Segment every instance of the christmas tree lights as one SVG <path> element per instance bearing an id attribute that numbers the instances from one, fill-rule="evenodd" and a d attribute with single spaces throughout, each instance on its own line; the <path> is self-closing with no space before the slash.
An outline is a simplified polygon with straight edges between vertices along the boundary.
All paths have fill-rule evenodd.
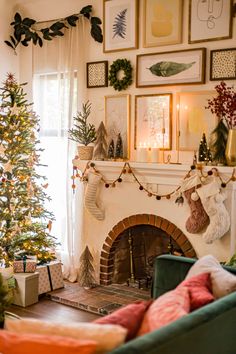
<path id="1" fill-rule="evenodd" d="M 2 266 L 7 266 L 11 265 L 17 253 L 33 255 L 37 255 L 39 262 L 44 262 L 49 261 L 55 258 L 51 251 L 56 246 L 55 238 L 50 235 L 48 229 L 50 222 L 54 217 L 52 213 L 46 210 L 44 202 L 50 199 L 44 191 L 45 187 L 45 177 L 39 175 L 36 169 L 39 164 L 39 154 L 41 150 L 38 146 L 39 142 L 37 135 L 39 128 L 39 120 L 35 113 L 31 110 L 31 104 L 27 103 L 26 96 L 23 89 L 24 84 L 18 84 L 12 74 L 8 74 L 6 81 L 0 91 L 1 102 L 0 107 L 0 262 Z"/>

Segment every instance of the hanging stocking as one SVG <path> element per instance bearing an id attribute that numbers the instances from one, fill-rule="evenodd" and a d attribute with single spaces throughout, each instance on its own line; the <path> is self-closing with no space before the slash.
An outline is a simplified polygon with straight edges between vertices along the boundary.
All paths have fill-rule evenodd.
<path id="1" fill-rule="evenodd" d="M 101 180 L 101 175 L 98 174 L 90 171 L 88 174 L 88 182 L 85 194 L 85 205 L 88 211 L 98 220 L 103 220 L 105 216 L 104 211 L 101 210 L 98 206 L 96 202 L 96 200 L 97 190 Z"/>
<path id="2" fill-rule="evenodd" d="M 230 224 L 230 217 L 228 212 L 225 207 L 224 203 L 223 203 L 226 198 L 225 193 L 220 192 L 219 184 L 215 181 L 203 186 L 197 190 L 198 195 L 199 195 L 202 202 L 203 206 L 207 213 L 210 219 L 210 223 L 206 230 L 203 234 L 203 238 L 206 243 L 210 244 L 215 240 L 221 238 L 229 230 Z"/>
<path id="3" fill-rule="evenodd" d="M 195 191 L 197 186 L 201 185 L 201 183 L 200 178 L 197 176 L 199 175 L 195 175 L 185 179 L 182 184 L 180 190 L 180 192 L 184 192 L 184 195 L 188 202 L 191 211 L 191 215 L 189 217 L 186 222 L 186 230 L 191 233 L 195 234 L 201 232 L 209 223 L 209 218 L 205 210 L 204 209 L 200 199 L 196 194 Z"/>

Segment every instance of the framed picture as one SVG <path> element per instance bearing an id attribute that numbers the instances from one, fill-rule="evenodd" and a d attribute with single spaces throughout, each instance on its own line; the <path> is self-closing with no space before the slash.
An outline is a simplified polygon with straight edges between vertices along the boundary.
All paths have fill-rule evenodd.
<path id="1" fill-rule="evenodd" d="M 184 84 L 201 84 L 205 82 L 205 66 L 206 48 L 199 48 L 197 49 L 156 53 L 137 55 L 136 85 L 138 87 L 147 87 Z"/>
<path id="2" fill-rule="evenodd" d="M 172 94 L 162 94 L 140 95 L 135 96 L 135 131 L 134 148 L 143 146 L 150 147 L 154 147 L 167 150 L 171 149 L 171 128 L 172 106 Z"/>
<path id="3" fill-rule="evenodd" d="M 175 44 L 181 43 L 182 37 L 182 24 L 183 0 L 144 0 L 144 22 L 143 26 L 144 30 L 143 41 L 143 47 L 150 47 Z"/>
<path id="4" fill-rule="evenodd" d="M 189 43 L 194 43 L 208 41 L 227 39 L 228 38 L 232 38 L 232 23 L 233 15 L 232 17 L 233 0 L 207 0 L 203 1 L 195 0 L 190 0 L 189 4 Z"/>
<path id="5" fill-rule="evenodd" d="M 107 87 L 108 85 L 108 61 L 100 61 L 96 62 L 91 62 L 87 63 L 87 88 L 103 87 Z"/>
<path id="6" fill-rule="evenodd" d="M 113 139 L 115 149 L 117 144 L 119 135 L 120 135 L 122 141 L 123 149 L 123 158 L 128 160 L 130 153 L 130 95 L 123 94 L 125 95 L 119 95 L 105 96 L 105 124 L 107 132 L 108 138 L 108 146 Z"/>
<path id="7" fill-rule="evenodd" d="M 236 48 L 230 48 L 228 49 L 212 50 L 210 53 L 210 80 L 214 81 L 215 80 L 223 80 L 236 79 Z"/>
<path id="8" fill-rule="evenodd" d="M 117 51 L 133 49 L 138 48 L 138 32 L 137 28 L 138 22 L 138 0 L 103 0 L 103 34 L 104 32 L 103 51 L 106 52 L 113 52 Z"/>
<path id="9" fill-rule="evenodd" d="M 194 92 L 181 92 L 177 94 L 177 104 L 176 108 L 177 126 L 177 140 L 178 150 L 187 151 L 191 151 L 198 150 L 200 141 L 204 132 L 209 142 L 211 132 L 213 131 L 217 124 L 218 120 L 216 116 L 212 114 L 210 110 L 205 108 L 208 104 L 208 99 L 212 99 L 216 95 L 216 91 L 196 91 Z"/>

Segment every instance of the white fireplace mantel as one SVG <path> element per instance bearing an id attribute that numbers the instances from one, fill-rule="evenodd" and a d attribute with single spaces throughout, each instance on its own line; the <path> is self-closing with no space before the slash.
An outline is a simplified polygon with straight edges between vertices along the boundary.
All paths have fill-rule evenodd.
<path id="1" fill-rule="evenodd" d="M 230 182 L 225 189 L 227 194 L 227 199 L 225 205 L 231 217 L 231 228 L 221 239 L 217 240 L 211 244 L 206 244 L 200 234 L 189 234 L 185 228 L 185 222 L 190 214 L 189 205 L 185 202 L 183 206 L 177 206 L 174 197 L 169 200 L 165 198 L 158 200 L 154 197 L 148 197 L 146 192 L 140 190 L 131 173 L 126 173 L 122 175 L 122 183 L 117 183 L 116 188 L 104 188 L 103 184 L 100 186 L 97 200 L 99 207 L 105 210 L 105 218 L 102 222 L 97 220 L 84 208 L 82 215 L 83 220 L 78 221 L 81 226 L 81 230 L 82 247 L 88 244 L 93 251 L 97 265 L 97 269 L 99 272 L 99 259 L 104 242 L 108 234 L 113 227 L 123 219 L 132 215 L 143 214 L 154 214 L 163 217 L 173 223 L 186 235 L 199 257 L 208 254 L 212 254 L 222 261 L 227 261 L 236 250 L 236 182 Z M 181 183 L 186 174 L 190 169 L 189 165 L 141 163 L 131 161 L 129 163 L 138 180 L 149 190 L 154 193 L 163 194 L 168 194 L 177 188 Z M 114 181 L 120 174 L 125 162 L 103 161 L 93 161 L 97 170 L 102 174 L 107 182 Z M 227 181 L 233 173 L 233 167 L 217 166 L 217 169 L 224 182 Z M 87 161 L 74 159 L 73 163 L 80 171 L 84 171 Z M 77 189 L 77 201 L 81 203 L 85 189 Z M 203 171 L 204 173 L 213 168 L 213 166 L 204 166 Z M 86 182 L 80 184 L 86 187 Z"/>

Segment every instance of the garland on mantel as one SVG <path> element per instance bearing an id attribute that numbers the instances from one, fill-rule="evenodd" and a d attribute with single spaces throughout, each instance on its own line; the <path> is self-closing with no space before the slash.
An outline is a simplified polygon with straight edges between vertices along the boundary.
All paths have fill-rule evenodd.
<path id="1" fill-rule="evenodd" d="M 139 186 L 139 191 L 145 191 L 148 197 L 155 197 L 158 201 L 164 198 L 169 199 L 174 195 L 180 190 L 181 186 L 179 186 L 172 191 L 166 194 L 158 194 L 154 192 L 148 190 L 139 180 L 134 171 L 130 165 L 129 162 L 125 162 L 123 168 L 122 166 L 121 171 L 116 178 L 112 182 L 108 182 L 102 174 L 96 167 L 94 162 L 88 161 L 83 172 L 79 174 L 79 170 L 77 166 L 73 166 L 73 174 L 71 178 L 73 181 L 72 188 L 74 192 L 76 188 L 75 179 L 78 178 L 82 181 L 87 181 L 87 173 L 90 168 L 95 172 L 101 176 L 101 180 L 104 184 L 105 188 L 113 187 L 112 188 L 116 187 L 116 183 L 121 183 L 123 180 L 121 176 L 127 173 L 133 176 L 135 181 Z M 219 179 L 221 183 L 221 188 L 226 188 L 227 184 L 231 181 L 236 181 L 235 167 L 232 172 L 231 177 L 224 181 L 217 168 L 215 167 L 205 173 L 203 171 L 203 165 L 199 164 L 195 165 L 191 165 L 189 170 L 184 177 L 184 179 L 190 177 L 190 173 L 196 169 L 200 172 L 202 181 L 213 175 Z M 176 200 L 177 204 L 179 202 Z"/>

